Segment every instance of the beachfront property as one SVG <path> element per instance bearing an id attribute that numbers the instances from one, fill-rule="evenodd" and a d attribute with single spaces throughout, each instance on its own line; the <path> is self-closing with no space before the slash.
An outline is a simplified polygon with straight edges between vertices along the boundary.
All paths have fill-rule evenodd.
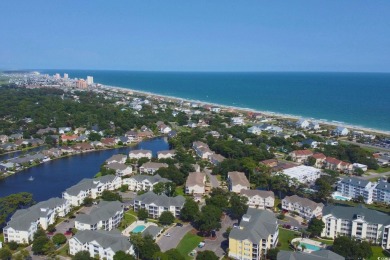
<path id="1" fill-rule="evenodd" d="M 201 197 L 205 192 L 206 174 L 203 172 L 193 172 L 188 175 L 185 186 L 185 193 L 187 194 L 191 194 L 196 197 Z"/>
<path id="2" fill-rule="evenodd" d="M 128 190 L 135 191 L 135 192 L 142 191 L 152 191 L 154 186 L 158 183 L 166 183 L 171 181 L 169 180 L 161 177 L 161 176 L 157 174 L 155 175 L 136 175 L 129 178 L 125 178 L 122 180 L 123 184 L 124 185 L 128 185 Z"/>
<path id="3" fill-rule="evenodd" d="M 309 199 L 300 197 L 296 195 L 292 195 L 294 196 L 286 196 L 282 201 L 282 209 L 286 211 L 293 212 L 295 212 L 300 216 L 305 219 L 310 219 L 314 217 L 317 218 L 321 216 L 324 205 L 325 204 L 319 203 L 317 203 Z"/>
<path id="4" fill-rule="evenodd" d="M 282 250 L 278 252 L 277 256 L 277 260 L 345 260 L 345 258 L 337 254 L 332 251 L 326 249 L 322 249 L 322 250 L 308 252 L 296 251 L 288 251 Z"/>
<path id="5" fill-rule="evenodd" d="M 64 199 L 58 198 L 52 198 L 50 199 L 36 204 L 27 209 L 21 209 L 16 211 L 11 218 L 7 225 L 3 228 L 4 240 L 6 243 L 11 242 L 15 242 L 19 244 L 26 244 L 32 241 L 35 233 L 40 226 L 45 231 L 50 224 L 54 224 L 57 217 L 64 217 L 70 210 L 70 206 L 69 202 Z"/>
<path id="6" fill-rule="evenodd" d="M 121 219 L 122 221 L 124 211 L 122 202 L 117 201 L 102 201 L 91 210 L 89 214 L 78 214 L 75 220 L 75 228 L 78 230 L 104 230 L 109 231 L 119 226 Z"/>
<path id="7" fill-rule="evenodd" d="M 185 203 L 185 199 L 183 196 L 169 197 L 164 194 L 160 195 L 155 194 L 151 191 L 137 196 L 133 199 L 133 206 L 136 213 L 140 209 L 145 209 L 148 213 L 150 218 L 159 218 L 163 211 L 168 211 L 172 213 L 176 217 L 180 217 L 180 211 Z"/>
<path id="8" fill-rule="evenodd" d="M 334 130 L 333 131 L 334 135 L 341 136 L 347 136 L 349 134 L 349 130 L 345 127 L 341 126 L 339 126 Z"/>
<path id="9" fill-rule="evenodd" d="M 153 175 L 155 172 L 161 168 L 167 168 L 168 166 L 169 165 L 165 163 L 149 162 L 145 162 L 139 169 L 139 170 L 141 174 L 144 173 Z"/>
<path id="10" fill-rule="evenodd" d="M 223 156 L 219 154 L 214 154 L 210 155 L 208 159 L 209 159 L 210 163 L 211 163 L 216 166 L 217 165 L 224 161 L 226 158 Z"/>
<path id="11" fill-rule="evenodd" d="M 277 221 L 273 213 L 267 210 L 263 210 L 252 208 L 248 208 L 247 212 L 242 218 L 240 222 L 240 226 L 232 229 L 229 235 L 229 246 L 228 255 L 230 258 L 237 259 L 257 260 L 261 259 L 263 255 L 266 255 L 268 250 L 272 248 L 275 248 L 278 242 L 278 237 L 279 233 Z"/>
<path id="12" fill-rule="evenodd" d="M 129 158 L 132 159 L 137 159 L 146 158 L 151 159 L 152 157 L 152 151 L 150 150 L 134 150 L 129 152 Z"/>
<path id="13" fill-rule="evenodd" d="M 209 146 L 203 142 L 199 141 L 195 141 L 194 143 L 193 141 L 193 146 L 192 146 L 195 151 L 196 154 L 202 159 L 208 159 L 210 155 L 212 155 L 214 152 L 210 150 Z"/>
<path id="14" fill-rule="evenodd" d="M 79 206 L 83 203 L 85 198 L 91 198 L 95 199 L 102 195 L 103 190 L 113 190 L 121 188 L 122 182 L 121 177 L 116 176 L 112 175 L 107 175 L 98 178 L 92 179 L 83 179 L 77 184 L 67 189 L 63 192 L 62 197 L 69 202 L 71 206 Z"/>
<path id="15" fill-rule="evenodd" d="M 159 151 L 157 154 L 157 158 L 160 159 L 173 159 L 175 157 L 176 153 L 176 151 L 174 150 L 167 150 L 163 151 Z"/>
<path id="16" fill-rule="evenodd" d="M 232 117 L 231 120 L 231 124 L 234 125 L 244 125 L 244 118 L 242 117 Z"/>
<path id="17" fill-rule="evenodd" d="M 388 183 L 386 179 L 382 179 L 381 181 L 380 179 L 374 189 L 373 196 L 373 201 L 380 202 L 388 204 L 390 204 L 390 183 Z"/>
<path id="18" fill-rule="evenodd" d="M 321 234 L 321 237 L 335 238 L 339 236 L 346 236 L 355 238 L 359 240 L 366 240 L 376 244 L 380 244 L 385 249 L 390 249 L 390 218 L 388 214 L 366 208 L 362 205 L 356 207 L 338 206 L 331 205 L 324 207 L 322 219 L 325 224 L 325 226 Z"/>
<path id="19" fill-rule="evenodd" d="M 114 170 L 116 175 L 121 177 L 124 176 L 131 175 L 132 173 L 132 167 L 133 166 L 120 163 L 114 162 L 115 163 L 111 163 L 105 166 L 107 169 Z"/>
<path id="20" fill-rule="evenodd" d="M 311 156 L 313 156 L 313 152 L 310 150 L 297 150 L 290 152 L 289 155 L 293 161 L 299 163 L 303 163 L 307 162 L 308 158 Z"/>
<path id="21" fill-rule="evenodd" d="M 127 156 L 123 154 L 115 154 L 105 161 L 107 165 L 114 163 L 125 164 L 126 160 L 127 160 Z"/>
<path id="22" fill-rule="evenodd" d="M 261 209 L 270 208 L 271 210 L 274 206 L 275 200 L 274 192 L 273 191 L 255 190 L 244 189 L 240 191 L 241 195 L 248 198 L 248 200 L 247 205 L 252 208 L 256 208 Z"/>
<path id="23" fill-rule="evenodd" d="M 298 182 L 305 183 L 313 182 L 320 177 L 321 173 L 321 170 L 314 167 L 303 165 L 299 165 L 299 166 L 288 168 L 283 170 L 282 172 L 286 175 L 293 179 L 295 178 Z"/>
<path id="24" fill-rule="evenodd" d="M 91 258 L 98 257 L 102 260 L 104 259 L 109 260 L 113 260 L 115 253 L 119 251 L 122 251 L 128 254 L 134 255 L 134 247 L 129 241 L 128 237 L 123 236 L 119 232 L 115 231 L 91 230 L 84 230 L 76 233 L 73 237 L 69 239 L 69 255 L 75 255 L 81 251 L 88 251 Z"/>
<path id="25" fill-rule="evenodd" d="M 344 196 L 351 198 L 359 198 L 357 197 L 361 196 L 364 198 L 364 202 L 368 204 L 372 203 L 373 201 L 374 191 L 376 184 L 366 180 L 355 177 L 346 177 L 339 181 L 337 185 L 337 191 L 341 193 L 343 197 Z"/>
<path id="26" fill-rule="evenodd" d="M 246 177 L 244 172 L 240 172 L 235 171 L 231 172 L 228 172 L 228 178 L 227 182 L 228 182 L 229 191 L 237 193 L 240 193 L 242 190 L 246 190 L 250 189 L 250 184 L 247 178 Z"/>

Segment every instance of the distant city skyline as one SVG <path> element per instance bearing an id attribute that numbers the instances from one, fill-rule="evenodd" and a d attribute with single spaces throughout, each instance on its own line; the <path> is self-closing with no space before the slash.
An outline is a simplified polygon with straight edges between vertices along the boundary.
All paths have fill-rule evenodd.
<path id="1" fill-rule="evenodd" d="M 390 37 L 388 25 L 390 24 L 390 2 L 385 0 L 370 2 L 361 0 L 351 1 L 266 1 L 250 0 L 242 2 L 222 0 L 210 1 L 117 1 L 109 2 L 101 0 L 93 1 L 11 1 L 7 0 L 0 3 L 3 21 L 2 38 L 0 45 L 0 69 L 6 70 L 21 69 L 83 69 L 148 71 L 300 71 L 363 72 L 390 72 Z"/>

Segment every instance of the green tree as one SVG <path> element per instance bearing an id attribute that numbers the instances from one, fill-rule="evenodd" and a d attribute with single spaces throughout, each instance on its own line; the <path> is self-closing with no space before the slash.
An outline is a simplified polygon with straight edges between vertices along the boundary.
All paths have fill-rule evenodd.
<path id="1" fill-rule="evenodd" d="M 0 251 L 0 259 L 3 260 L 10 260 L 12 256 L 12 252 L 9 249 L 5 248 L 1 248 Z"/>
<path id="2" fill-rule="evenodd" d="M 89 141 L 100 141 L 102 137 L 101 136 L 100 134 L 95 132 L 91 132 L 88 137 Z"/>
<path id="3" fill-rule="evenodd" d="M 17 209 L 31 206 L 34 202 L 31 193 L 23 192 L 15 194 L 0 198 L 0 226 L 4 225 L 9 216 L 13 214 Z"/>
<path id="4" fill-rule="evenodd" d="M 56 234 L 52 237 L 52 239 L 53 243 L 57 245 L 60 245 L 66 243 L 67 239 L 64 234 L 60 233 Z"/>
<path id="5" fill-rule="evenodd" d="M 169 225 L 173 223 L 175 219 L 174 215 L 169 211 L 166 211 L 162 212 L 159 218 L 159 223 L 163 225 Z"/>
<path id="6" fill-rule="evenodd" d="M 149 215 L 146 209 L 139 209 L 137 215 L 139 220 L 145 220 L 147 219 Z"/>
<path id="7" fill-rule="evenodd" d="M 170 260 L 184 260 L 185 258 L 185 257 L 181 255 L 181 254 L 178 250 L 174 248 L 175 249 L 171 249 L 165 252 L 165 254 L 168 258 Z"/>
<path id="8" fill-rule="evenodd" d="M 130 241 L 136 243 L 135 247 L 138 254 L 141 259 L 151 260 L 154 258 L 153 257 L 156 253 L 161 251 L 159 247 L 155 242 L 152 237 L 153 236 L 147 235 L 142 238 L 142 235 L 136 236 L 138 238 L 132 239 L 133 235 L 130 237 Z"/>
<path id="9" fill-rule="evenodd" d="M 312 236 L 320 236 L 323 229 L 324 229 L 325 225 L 325 223 L 321 220 L 323 219 L 312 218 L 309 223 L 308 226 L 307 231 L 311 233 Z"/>
<path id="10" fill-rule="evenodd" d="M 47 253 L 49 249 L 47 246 L 51 241 L 45 236 L 40 236 L 35 239 L 34 239 L 32 247 L 32 252 L 36 255 L 40 255 L 45 254 Z"/>
<path id="11" fill-rule="evenodd" d="M 270 248 L 272 249 L 268 249 L 267 252 L 267 259 L 272 260 L 277 260 L 277 254 L 278 254 L 280 250 L 277 248 Z"/>
<path id="12" fill-rule="evenodd" d="M 366 241 L 362 241 L 362 242 L 349 237 L 344 236 L 340 236 L 335 239 L 331 250 L 347 259 L 369 259 L 373 254 L 370 244 Z"/>
<path id="13" fill-rule="evenodd" d="M 187 198 L 180 213 L 180 218 L 185 221 L 194 221 L 198 215 L 199 213 L 199 207 L 197 203 L 191 198 Z"/>
<path id="14" fill-rule="evenodd" d="M 72 257 L 72 260 L 93 260 L 92 256 L 91 258 L 89 252 L 87 251 L 79 251 L 79 252 L 75 254 L 76 255 Z"/>
<path id="15" fill-rule="evenodd" d="M 315 158 L 310 156 L 307 161 L 307 164 L 310 166 L 314 166 L 316 162 L 316 159 Z"/>
<path id="16" fill-rule="evenodd" d="M 121 186 L 120 191 L 123 192 L 127 192 L 128 190 L 128 186 L 129 185 L 125 184 Z"/>
<path id="17" fill-rule="evenodd" d="M 122 252 L 121 250 L 116 252 L 113 258 L 115 260 L 135 260 L 136 258 L 134 256 L 127 254 L 123 251 Z"/>
<path id="18" fill-rule="evenodd" d="M 159 174 L 161 177 L 166 178 L 170 180 L 179 186 L 183 184 L 185 180 L 185 177 L 183 173 L 177 168 L 173 165 L 169 165 L 171 166 L 165 168 L 161 168 L 155 172 L 155 174 Z"/>
<path id="19" fill-rule="evenodd" d="M 8 246 L 10 250 L 16 250 L 18 248 L 18 244 L 14 241 L 10 241 L 12 242 L 8 242 Z"/>
<path id="20" fill-rule="evenodd" d="M 217 255 L 212 251 L 208 250 L 204 250 L 206 251 L 201 251 L 197 253 L 196 260 L 217 260 L 219 259 Z"/>
<path id="21" fill-rule="evenodd" d="M 84 197 L 83 204 L 85 207 L 91 207 L 93 204 L 93 199 L 89 197 L 86 197 L 85 199 Z"/>
<path id="22" fill-rule="evenodd" d="M 42 228 L 38 228 L 33 237 L 34 239 L 34 240 L 38 238 L 39 237 L 46 237 L 46 233 Z"/>
<path id="23" fill-rule="evenodd" d="M 104 190 L 101 197 L 104 201 L 122 201 L 122 197 L 119 194 L 108 190 Z"/>
<path id="24" fill-rule="evenodd" d="M 248 203 L 248 198 L 244 196 L 240 196 L 236 194 L 233 194 L 230 199 L 230 207 L 229 211 L 232 218 L 235 219 L 241 219 L 241 218 L 246 212 L 248 208 L 247 201 Z"/>
<path id="25" fill-rule="evenodd" d="M 226 191 L 221 188 L 214 188 L 211 190 L 210 197 L 206 199 L 206 204 L 209 205 L 213 205 L 219 208 L 219 209 L 224 210 L 228 208 L 229 204 L 229 198 L 230 196 L 229 192 Z"/>
<path id="26" fill-rule="evenodd" d="M 153 191 L 154 193 L 159 195 L 164 194 L 165 194 L 165 183 L 161 182 L 158 183 L 153 186 Z"/>
<path id="27" fill-rule="evenodd" d="M 218 229 L 221 227 L 220 219 L 222 214 L 222 210 L 219 208 L 213 205 L 207 205 L 203 207 L 200 214 L 197 218 L 196 220 L 196 224 L 199 230 L 208 234 L 213 230 Z"/>

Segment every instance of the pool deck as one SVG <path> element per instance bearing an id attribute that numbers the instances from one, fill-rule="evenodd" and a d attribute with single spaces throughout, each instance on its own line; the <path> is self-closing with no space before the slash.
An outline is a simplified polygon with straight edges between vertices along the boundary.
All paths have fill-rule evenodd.
<path id="1" fill-rule="evenodd" d="M 148 226 L 155 225 L 157 224 L 149 222 L 141 221 L 137 221 L 135 222 L 134 222 L 124 230 L 122 231 L 122 235 L 127 236 L 131 235 L 130 234 L 133 230 L 134 229 L 138 226 L 141 226 L 139 225 L 145 226 L 145 227 L 144 231 Z M 142 233 L 141 231 L 140 233 Z"/>
<path id="2" fill-rule="evenodd" d="M 338 200 L 344 201 L 348 201 L 352 200 L 352 198 L 344 196 L 339 192 L 335 191 L 337 192 L 333 192 L 331 196 L 332 196 L 333 199 Z"/>
<path id="3" fill-rule="evenodd" d="M 291 244 L 292 244 L 297 241 L 301 243 L 303 243 L 319 247 L 321 249 L 325 249 L 326 245 L 324 247 L 324 244 L 320 242 L 305 238 L 293 238 L 295 239 L 291 240 Z M 311 250 L 307 248 L 306 247 L 305 252 L 309 252 L 309 253 L 313 251 L 314 250 Z"/>

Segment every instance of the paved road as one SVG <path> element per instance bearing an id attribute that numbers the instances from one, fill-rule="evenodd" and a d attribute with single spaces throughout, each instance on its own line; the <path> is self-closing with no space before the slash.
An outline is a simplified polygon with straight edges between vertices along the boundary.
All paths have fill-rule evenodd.
<path id="1" fill-rule="evenodd" d="M 204 170 L 208 177 L 211 185 L 213 187 L 211 188 L 216 188 L 220 186 L 220 184 L 218 180 L 215 175 L 212 175 L 210 170 L 208 169 L 206 169 Z"/>
<path id="2" fill-rule="evenodd" d="M 278 224 L 282 226 L 284 225 L 288 225 L 300 228 L 305 228 L 308 226 L 304 226 L 300 224 L 300 222 L 292 217 L 285 215 L 285 217 L 284 221 L 278 220 Z"/>
<path id="3" fill-rule="evenodd" d="M 372 145 L 364 144 L 359 143 L 347 140 L 339 140 L 342 142 L 358 145 L 361 147 L 364 147 L 372 149 L 379 151 L 389 152 L 390 150 L 390 149 L 384 147 L 380 147 Z"/>
<path id="4" fill-rule="evenodd" d="M 161 251 L 164 252 L 170 249 L 175 248 L 176 248 L 180 241 L 184 236 L 184 235 L 194 228 L 189 224 L 185 224 L 181 227 L 179 227 L 175 226 L 167 230 L 165 233 L 170 233 L 171 237 L 166 237 L 162 235 L 158 240 L 157 243 L 160 247 Z"/>
<path id="5" fill-rule="evenodd" d="M 366 180 L 374 178 L 378 178 L 383 177 L 389 175 L 390 175 L 390 171 L 388 172 L 381 173 L 375 174 L 373 174 L 361 176 L 359 178 L 365 179 Z"/>

